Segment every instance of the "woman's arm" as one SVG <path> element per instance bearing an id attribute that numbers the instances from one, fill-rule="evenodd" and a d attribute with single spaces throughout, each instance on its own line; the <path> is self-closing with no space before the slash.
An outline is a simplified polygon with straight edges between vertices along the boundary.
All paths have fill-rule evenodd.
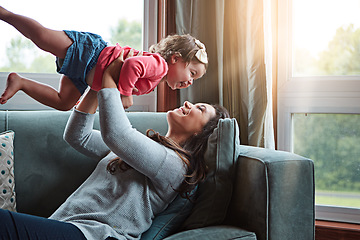
<path id="1" fill-rule="evenodd" d="M 86 155 L 92 157 L 99 159 L 99 160 L 107 155 L 111 151 L 108 147 L 104 142 L 101 136 L 100 131 L 93 129 L 93 125 L 95 117 L 96 110 L 98 106 L 97 92 L 91 89 L 90 89 L 76 107 L 69 119 L 64 133 L 64 138 L 73 148 Z M 124 57 L 123 59 L 124 52 L 122 51 L 117 59 L 114 60 L 110 67 L 106 70 L 104 74 L 106 75 L 105 79 L 117 79 L 122 65 L 124 61 Z M 133 52 L 130 52 L 127 57 L 128 58 L 133 57 Z M 111 82 L 116 85 L 113 80 L 108 82 Z"/>
<path id="2" fill-rule="evenodd" d="M 77 110 L 81 112 L 92 114 L 94 114 L 95 113 L 98 106 L 97 93 L 97 92 L 91 89 L 86 93 L 86 94 L 84 97 L 76 107 Z"/>
<path id="3" fill-rule="evenodd" d="M 100 124 L 102 137 L 110 149 L 125 162 L 138 171 L 152 179 L 157 177 L 161 179 L 167 179 L 171 181 L 176 181 L 176 175 L 181 178 L 184 173 L 183 164 L 181 160 L 175 153 L 169 154 L 172 150 L 167 149 L 166 147 L 152 140 L 132 127 L 130 122 L 127 117 L 120 99 L 120 93 L 114 80 L 107 72 L 108 69 L 110 72 L 113 66 L 110 64 L 104 73 L 102 83 L 102 89 L 98 92 Z M 167 174 L 163 174 L 163 176 L 156 176 L 160 170 L 163 173 L 165 166 Z"/>
<path id="4" fill-rule="evenodd" d="M 152 140 L 132 127 L 130 122 L 127 117 L 120 99 L 120 92 L 115 88 L 104 88 L 98 92 L 99 106 L 99 112 L 101 132 L 104 141 L 111 150 L 125 162 L 138 171 L 152 179 L 156 178 L 159 171 L 164 171 L 163 166 L 164 162 L 172 163 L 172 170 L 170 167 L 168 171 L 175 178 L 174 174 L 183 174 L 181 170 L 182 166 L 181 160 L 174 154 L 170 156 L 168 151 L 171 151 L 164 146 Z"/>
<path id="5" fill-rule="evenodd" d="M 64 140 L 70 144 L 73 148 L 82 153 L 90 157 L 95 158 L 99 160 L 106 156 L 110 151 L 110 150 L 104 142 L 99 131 L 93 129 L 93 125 L 95 117 L 95 113 L 97 108 L 98 103 L 97 98 L 97 91 L 89 90 L 84 97 L 77 107 L 72 113 L 69 119 L 64 132 Z"/>

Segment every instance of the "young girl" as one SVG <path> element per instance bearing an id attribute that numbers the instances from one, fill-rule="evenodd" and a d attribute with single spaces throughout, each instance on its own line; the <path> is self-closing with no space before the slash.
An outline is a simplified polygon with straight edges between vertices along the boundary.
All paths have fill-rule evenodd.
<path id="1" fill-rule="evenodd" d="M 150 93 L 162 81 L 166 81 L 169 87 L 174 90 L 188 87 L 197 79 L 203 76 L 206 71 L 208 60 L 204 45 L 198 40 L 189 35 L 175 35 L 166 37 L 156 44 L 150 47 L 150 51 L 142 53 L 129 47 L 107 46 L 106 42 L 99 35 L 87 32 L 67 31 L 59 31 L 46 28 L 33 19 L 13 13 L 0 6 L 0 19 L 10 24 L 26 37 L 33 41 L 40 49 L 52 53 L 56 58 L 57 71 L 63 75 L 60 81 L 59 92 L 47 85 L 22 77 L 16 73 L 10 73 L 7 80 L 7 85 L 4 92 L 0 98 L 0 103 L 5 104 L 17 91 L 21 90 L 31 97 L 43 104 L 56 109 L 66 111 L 72 108 L 90 85 L 93 90 L 99 91 L 101 85 L 102 75 L 107 66 L 114 61 L 118 64 L 118 70 L 111 76 L 118 81 L 118 88 L 122 96 L 123 106 L 128 109 L 133 103 L 132 94 L 139 95 Z M 122 53 L 125 57 L 130 53 L 136 55 L 125 60 L 122 66 Z"/>

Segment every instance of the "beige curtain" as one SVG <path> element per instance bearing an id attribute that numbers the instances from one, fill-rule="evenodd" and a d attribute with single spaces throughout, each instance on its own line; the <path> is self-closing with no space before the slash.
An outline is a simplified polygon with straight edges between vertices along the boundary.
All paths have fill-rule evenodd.
<path id="1" fill-rule="evenodd" d="M 265 43 L 265 39 L 271 40 L 271 28 L 268 29 L 270 18 L 267 6 L 270 0 L 176 0 L 175 12 L 177 34 L 189 33 L 203 42 L 206 46 L 209 57 L 209 67 L 205 76 L 195 82 L 192 87 L 180 91 L 180 101 L 188 100 L 194 102 L 218 103 L 225 106 L 230 112 L 231 116 L 236 118 L 239 124 L 241 144 L 274 148 L 274 138 L 272 122 L 271 97 L 271 44 Z"/>

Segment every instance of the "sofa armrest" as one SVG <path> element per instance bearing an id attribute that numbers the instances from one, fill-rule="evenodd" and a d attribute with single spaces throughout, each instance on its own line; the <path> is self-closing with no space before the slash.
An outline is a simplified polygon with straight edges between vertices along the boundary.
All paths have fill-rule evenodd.
<path id="1" fill-rule="evenodd" d="M 197 240 L 201 239 L 212 240 L 225 240 L 234 239 L 253 240 L 257 239 L 254 233 L 232 226 L 218 225 L 220 226 L 214 226 L 199 228 L 191 230 L 184 231 L 173 235 L 164 239 L 165 240 Z"/>
<path id="2" fill-rule="evenodd" d="M 239 145 L 238 150 L 239 155 L 236 163 L 234 189 L 232 199 L 228 211 L 227 222 L 256 233 L 258 240 L 305 239 L 309 240 L 314 239 L 314 174 L 313 161 L 295 154 L 262 148 Z"/>

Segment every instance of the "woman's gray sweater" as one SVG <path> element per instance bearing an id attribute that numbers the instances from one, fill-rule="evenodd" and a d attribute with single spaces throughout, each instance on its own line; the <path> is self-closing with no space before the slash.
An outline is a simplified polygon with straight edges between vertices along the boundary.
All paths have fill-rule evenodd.
<path id="1" fill-rule="evenodd" d="M 184 179 L 186 169 L 183 162 L 175 152 L 154 141 L 132 128 L 123 108 L 118 90 L 114 88 L 108 88 L 98 91 L 100 127 L 102 132 L 93 129 L 94 115 L 80 112 L 75 109 L 68 121 L 64 135 L 65 140 L 73 147 L 82 153 L 100 160 L 96 168 L 84 183 L 52 214 L 49 218 L 71 223 L 77 226 L 89 240 L 99 240 L 111 237 L 118 239 L 139 239 L 142 233 L 149 228 L 155 215 L 164 210 L 177 194 L 174 190 L 178 188 Z M 112 175 L 106 169 L 108 162 L 116 157 L 120 158 L 133 168 L 132 169 Z"/>

